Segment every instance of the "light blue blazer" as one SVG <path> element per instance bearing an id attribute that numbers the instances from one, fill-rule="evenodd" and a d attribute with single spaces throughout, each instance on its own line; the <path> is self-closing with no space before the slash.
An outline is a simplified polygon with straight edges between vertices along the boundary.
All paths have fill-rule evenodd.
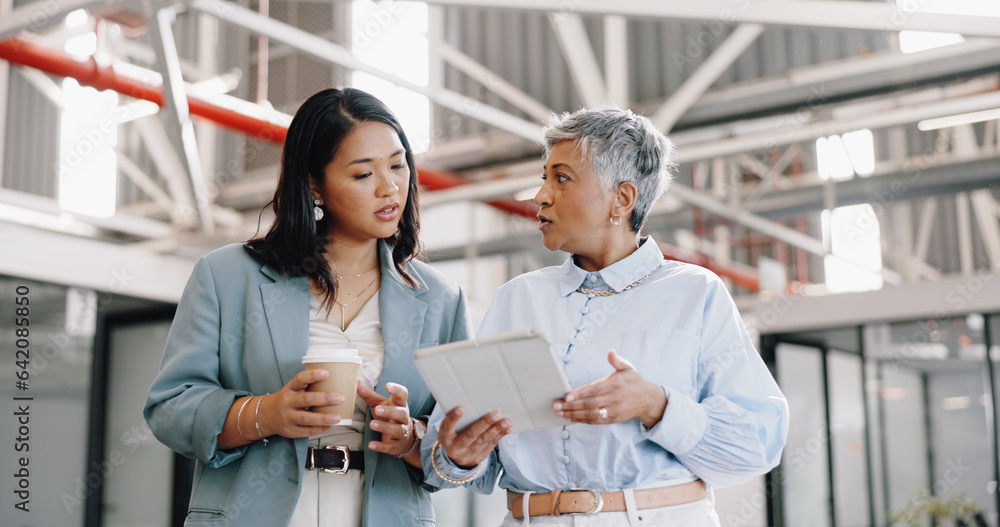
<path id="1" fill-rule="evenodd" d="M 217 440 L 230 407 L 239 396 L 277 392 L 302 369 L 301 359 L 308 347 L 309 295 L 307 278 L 285 276 L 253 259 L 240 243 L 219 249 L 199 259 L 184 291 L 169 334 L 159 374 L 153 382 L 144 407 L 144 416 L 155 436 L 168 447 L 197 461 L 186 526 L 286 526 L 298 498 L 308 440 L 273 437 L 268 447 L 259 441 L 233 450 L 218 450 Z M 411 261 L 408 268 L 419 287 L 408 287 L 394 268 L 388 243 L 379 241 L 382 278 L 379 302 L 385 350 L 384 366 L 376 391 L 386 396 L 385 382 L 399 383 L 408 387 L 410 412 L 415 416 L 429 415 L 436 403 L 413 364 L 412 353 L 419 348 L 472 337 L 464 292 L 442 274 L 420 261 Z M 421 471 L 396 458 L 365 449 L 366 480 L 363 526 L 435 525 L 431 499 Z M 365 423 L 365 444 L 378 437 Z"/>

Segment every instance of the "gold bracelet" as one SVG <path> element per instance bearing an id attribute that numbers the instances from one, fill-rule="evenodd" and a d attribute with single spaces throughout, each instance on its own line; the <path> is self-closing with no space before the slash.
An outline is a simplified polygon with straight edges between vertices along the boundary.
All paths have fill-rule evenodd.
<path id="1" fill-rule="evenodd" d="M 237 422 L 237 430 L 240 436 L 245 442 L 250 443 L 252 442 L 245 437 L 241 430 L 240 423 L 240 419 L 244 409 L 247 405 L 253 398 L 252 395 L 245 400 L 240 409 L 238 413 Z"/>
<path id="2" fill-rule="evenodd" d="M 265 394 L 259 398 L 256 405 L 255 416 L 255 427 L 259 435 L 259 439 L 263 441 L 265 447 L 268 445 L 269 441 L 267 438 L 262 435 L 259 424 L 259 411 L 260 405 L 262 401 L 265 396 L 271 394 Z"/>
<path id="3" fill-rule="evenodd" d="M 460 485 L 467 483 L 476 478 L 481 470 L 483 465 L 482 461 L 477 465 L 475 471 L 470 475 L 462 479 L 454 479 L 444 474 L 440 469 L 437 462 L 436 456 L 438 448 L 440 445 L 439 441 L 435 441 L 431 451 L 431 459 L 433 468 L 437 475 L 447 482 Z"/>

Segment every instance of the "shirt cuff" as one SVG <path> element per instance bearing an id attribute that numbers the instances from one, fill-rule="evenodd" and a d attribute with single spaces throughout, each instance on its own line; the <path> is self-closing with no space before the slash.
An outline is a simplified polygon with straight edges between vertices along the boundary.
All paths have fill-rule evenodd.
<path id="1" fill-rule="evenodd" d="M 676 456 L 686 454 L 701 441 L 705 434 L 708 424 L 708 415 L 701 405 L 686 395 L 676 390 L 664 387 L 667 403 L 661 420 L 650 429 L 639 423 L 644 436 L 660 445 Z"/>
<path id="2" fill-rule="evenodd" d="M 437 466 L 446 477 L 457 480 L 462 480 L 469 477 L 479 469 L 478 465 L 468 469 L 463 469 L 453 462 L 447 455 L 443 446 L 439 445 L 436 454 Z M 482 464 L 488 463 L 489 457 L 482 462 Z"/>

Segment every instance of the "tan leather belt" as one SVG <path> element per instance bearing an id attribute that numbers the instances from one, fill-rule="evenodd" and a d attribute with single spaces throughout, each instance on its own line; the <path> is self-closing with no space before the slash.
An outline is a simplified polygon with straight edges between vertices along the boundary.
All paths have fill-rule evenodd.
<path id="1" fill-rule="evenodd" d="M 565 514 L 594 514 L 600 512 L 627 511 L 623 491 L 599 492 L 593 489 L 574 488 L 566 491 L 556 490 L 548 493 L 531 494 L 529 498 L 529 516 L 548 515 L 559 516 Z M 640 510 L 667 507 L 694 502 L 707 497 L 705 483 L 700 480 L 686 484 L 649 489 L 638 489 L 633 491 L 636 508 Z M 523 517 L 522 494 L 507 491 L 508 508 L 516 520 Z"/>

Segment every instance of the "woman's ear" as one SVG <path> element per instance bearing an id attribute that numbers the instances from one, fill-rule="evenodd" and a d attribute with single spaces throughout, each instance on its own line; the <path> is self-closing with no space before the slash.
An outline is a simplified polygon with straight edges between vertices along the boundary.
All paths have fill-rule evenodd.
<path id="1" fill-rule="evenodd" d="M 318 186 L 315 178 L 311 175 L 308 176 L 309 180 L 310 194 L 311 199 L 315 200 L 318 199 L 323 200 L 318 191 Z"/>
<path id="2" fill-rule="evenodd" d="M 637 198 L 637 188 L 635 184 L 631 182 L 624 182 L 619 184 L 616 190 L 616 197 L 614 207 L 614 212 L 624 217 L 629 217 L 636 204 Z"/>

